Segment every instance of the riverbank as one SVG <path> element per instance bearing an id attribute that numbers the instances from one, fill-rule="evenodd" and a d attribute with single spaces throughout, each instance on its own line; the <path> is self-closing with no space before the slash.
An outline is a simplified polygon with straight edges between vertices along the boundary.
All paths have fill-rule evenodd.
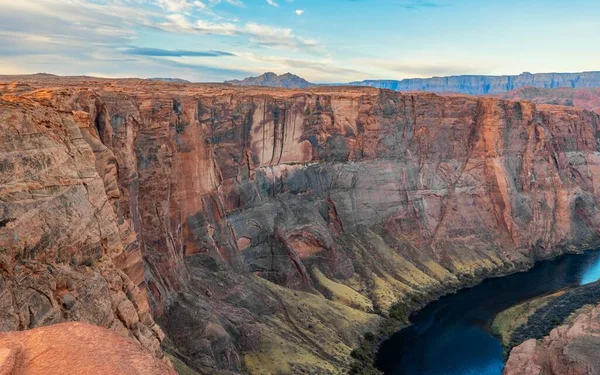
<path id="1" fill-rule="evenodd" d="M 378 375 L 383 374 L 375 365 L 378 350 L 384 341 L 388 339 L 395 333 L 411 325 L 410 317 L 417 313 L 430 304 L 444 297 L 475 286 L 488 279 L 497 278 L 527 271 L 535 265 L 535 261 L 528 261 L 524 257 L 522 262 L 505 263 L 486 274 L 465 274 L 458 276 L 458 283 L 432 290 L 425 294 L 431 298 L 427 299 L 417 300 L 410 296 L 404 301 L 393 304 L 387 312 L 378 312 L 385 318 L 379 326 L 376 332 L 367 332 L 359 345 L 351 352 L 351 356 L 354 360 L 349 373 L 359 375 Z"/>
<path id="2" fill-rule="evenodd" d="M 531 270 L 534 265 L 532 272 L 535 274 L 542 272 L 543 279 L 539 279 L 539 284 L 534 287 L 531 295 L 527 295 L 527 291 L 519 291 L 519 282 L 511 287 L 516 290 L 516 294 L 525 293 L 525 297 L 514 297 L 518 299 L 512 302 L 510 294 L 500 297 L 507 305 L 499 309 L 485 314 L 491 314 L 488 319 L 484 317 L 482 323 L 486 331 L 490 328 L 493 317 L 499 312 L 538 295 L 546 295 L 551 291 L 555 292 L 559 289 L 563 289 L 567 284 L 572 283 L 572 279 L 564 280 L 565 285 L 553 290 L 549 285 L 546 291 L 546 284 L 552 284 L 552 274 L 546 275 L 539 268 L 555 267 L 555 263 L 566 262 L 568 269 L 582 267 L 577 263 L 587 258 L 579 258 L 579 255 L 570 254 L 568 259 L 559 259 L 559 256 L 549 259 L 541 259 L 537 262 L 523 262 L 509 266 L 499 267 L 492 272 L 481 274 L 475 277 L 461 277 L 459 285 L 449 290 L 447 288 L 444 295 L 442 291 L 438 297 L 432 302 L 410 305 L 405 303 L 394 305 L 387 315 L 388 319 L 384 321 L 378 331 L 368 335 L 368 339 L 363 340 L 361 346 L 353 351 L 353 357 L 358 361 L 353 365 L 354 373 L 374 374 L 372 364 L 381 354 L 376 352 L 384 346 L 380 344 L 387 342 L 386 338 L 390 338 L 391 334 L 409 326 L 409 317 L 414 317 L 418 320 L 425 310 L 430 310 L 424 314 L 432 313 L 432 307 L 428 305 L 440 305 L 440 301 L 454 298 L 453 294 L 460 290 L 461 294 L 474 292 L 471 289 L 475 290 L 488 287 L 495 284 L 499 285 L 503 283 L 505 278 L 503 276 L 507 276 L 507 279 L 518 279 L 527 278 L 528 273 L 523 271 Z M 495 296 L 492 292 L 478 296 L 484 299 L 490 296 Z M 416 331 L 430 328 L 427 326 L 423 328 L 410 329 Z M 453 317 L 445 317 L 446 311 L 442 317 L 451 321 Z M 417 321 L 417 325 L 431 323 Z M 470 304 L 471 300 L 467 299 L 463 304 Z M 549 282 L 544 282 L 543 278 L 548 278 Z M 503 277 L 501 281 L 493 280 L 498 278 Z M 473 309 L 477 310 L 478 306 L 473 305 Z M 566 304 L 575 306 L 575 302 Z M 441 298 L 442 294 L 449 298 Z M 460 320 L 462 316 L 455 317 Z M 573 296 L 573 302 L 577 299 Z M 490 334 L 490 340 L 494 341 Z M 438 313 L 433 309 L 436 316 Z M 471 313 L 468 309 L 467 315 Z M 479 317 L 474 320 L 481 320 Z M 423 309 L 426 305 L 428 309 Z M 583 253 L 578 251 L 576 254 Z M 396 348 L 395 353 L 399 352 Z M 569 275 L 574 272 L 568 272 Z M 391 355 L 393 357 L 394 349 Z M 445 311 L 444 305 L 442 310 Z M 416 322 L 411 319 L 412 323 Z M 483 323 L 488 320 L 487 324 Z M 547 262 L 539 262 L 543 260 Z M 540 263 L 540 267 L 536 266 Z M 485 279 L 486 283 L 482 283 Z M 593 299 L 597 297 L 589 297 Z M 502 360 L 500 353 L 500 361 Z M 476 285 L 476 288 L 471 288 Z M 435 321 L 440 320 L 436 318 Z"/>
<path id="3" fill-rule="evenodd" d="M 501 339 L 503 346 L 507 349 L 511 348 L 511 336 L 517 328 L 527 324 L 530 317 L 533 314 L 540 308 L 546 305 L 552 300 L 565 294 L 567 290 L 563 290 L 547 295 L 540 296 L 511 307 L 499 313 L 494 319 L 491 325 L 490 332 Z"/>
<path id="4" fill-rule="evenodd" d="M 527 316 L 521 317 L 520 321 L 515 319 L 513 327 L 506 327 L 501 334 L 503 338 L 508 336 L 508 340 L 502 340 L 507 354 L 513 348 L 530 339 L 541 339 L 546 336 L 555 328 L 563 324 L 567 323 L 569 318 L 580 309 L 586 306 L 594 305 L 600 301 L 600 282 L 595 282 L 590 284 L 574 287 L 552 295 L 538 298 L 515 307 L 519 311 L 525 312 Z M 509 316 L 515 316 L 514 312 L 510 309 L 503 312 L 493 321 L 498 324 Z"/>

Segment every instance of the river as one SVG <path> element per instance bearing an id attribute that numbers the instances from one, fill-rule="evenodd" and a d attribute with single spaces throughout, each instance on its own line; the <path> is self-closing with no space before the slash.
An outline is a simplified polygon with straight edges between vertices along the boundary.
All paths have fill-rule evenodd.
<path id="1" fill-rule="evenodd" d="M 455 294 L 446 296 L 430 304 L 411 317 L 412 325 L 396 333 L 382 344 L 377 355 L 376 366 L 387 375 L 501 375 L 504 366 L 503 349 L 499 340 L 490 333 L 489 328 L 496 314 L 510 307 L 526 300 L 571 286 L 587 284 L 600 279 L 600 250 L 594 250 L 581 255 L 570 254 L 551 260 L 538 262 L 530 271 L 486 280 L 474 287 L 462 290 Z"/>

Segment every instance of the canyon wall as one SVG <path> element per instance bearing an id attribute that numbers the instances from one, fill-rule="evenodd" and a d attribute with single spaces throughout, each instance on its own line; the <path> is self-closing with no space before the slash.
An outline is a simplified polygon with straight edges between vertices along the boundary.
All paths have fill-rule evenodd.
<path id="1" fill-rule="evenodd" d="M 95 158 L 93 148 L 101 143 L 77 125 L 78 115 L 60 113 L 30 100 L 3 95 L 0 101 L 0 180 L 0 331 L 23 330 L 73 320 L 86 322 L 109 328 L 135 339 L 158 357 L 162 357 L 160 342 L 165 335 L 154 321 L 147 301 L 141 252 L 134 232 L 115 216 L 111 202 L 120 195 L 116 179 L 117 170 L 115 165 L 99 156 Z M 126 257 L 137 262 L 135 268 L 116 267 Z M 131 280 L 138 280 L 140 288 Z"/>
<path id="2" fill-rule="evenodd" d="M 137 80 L 94 80 L 86 78 L 19 78 L 3 77 L 0 84 L 3 137 L 2 164 L 2 281 L 8 307 L 0 318 L 2 330 L 16 330 L 66 320 L 84 320 L 107 327 L 115 324 L 152 348 L 163 336 L 147 315 L 148 305 L 168 336 L 162 346 L 195 371 L 271 373 L 311 370 L 320 373 L 339 373 L 348 368 L 350 352 L 364 333 L 376 329 L 381 313 L 397 301 L 409 311 L 448 291 L 491 275 L 523 269 L 537 259 L 598 245 L 600 188 L 598 114 L 577 109 L 485 98 L 407 94 L 369 88 L 316 88 L 295 90 L 167 83 Z M 67 311 L 69 285 L 77 291 L 75 307 L 92 306 L 82 296 L 95 285 L 108 300 L 105 318 L 96 321 Z M 45 318 L 31 323 L 31 306 L 21 301 L 21 275 L 46 282 L 50 291 L 30 297 L 49 300 Z"/>
<path id="3" fill-rule="evenodd" d="M 533 102 L 537 104 L 546 104 L 561 105 L 585 109 L 600 113 L 600 88 L 578 89 L 567 88 L 553 89 L 547 89 L 531 87 L 525 87 L 520 89 L 501 94 L 494 95 L 500 99 L 525 100 Z"/>
<path id="4" fill-rule="evenodd" d="M 383 89 L 389 89 L 399 91 L 424 91 L 441 93 L 446 92 L 452 92 L 476 95 L 499 94 L 525 87 L 531 87 L 552 89 L 559 88 L 595 88 L 600 87 L 600 72 L 584 72 L 580 73 L 539 73 L 535 74 L 527 73 L 509 76 L 496 76 L 470 75 L 424 78 L 419 78 L 399 80 L 368 80 L 357 82 L 351 82 L 350 85 L 359 86 L 368 86 Z"/>

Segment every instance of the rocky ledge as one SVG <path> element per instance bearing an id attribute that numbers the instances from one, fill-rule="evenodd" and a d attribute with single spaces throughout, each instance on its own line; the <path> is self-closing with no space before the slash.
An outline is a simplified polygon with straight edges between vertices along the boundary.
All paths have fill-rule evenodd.
<path id="1" fill-rule="evenodd" d="M 0 333 L 0 374 L 7 375 L 87 374 L 119 374 L 142 375 L 177 375 L 168 362 L 159 360 L 134 342 L 114 332 L 92 325 L 81 323 L 63 323 L 46 327 L 38 328 L 22 332 Z"/>
<path id="2" fill-rule="evenodd" d="M 511 353 L 504 371 L 504 375 L 587 375 L 600 373 L 600 360 L 598 356 L 598 349 L 600 349 L 600 304 L 576 315 L 570 323 L 558 327 L 552 330 L 549 335 L 539 340 L 531 339 L 514 348 Z"/>
<path id="3" fill-rule="evenodd" d="M 162 347 L 192 371 L 212 373 L 344 373 L 350 365 L 350 353 L 366 333 L 374 331 L 393 304 L 398 317 L 448 291 L 495 273 L 522 269 L 537 259 L 594 246 L 599 242 L 600 212 L 600 119 L 596 113 L 571 108 L 485 98 L 407 94 L 369 88 L 320 87 L 298 90 L 125 80 L 28 76 L 0 78 L 0 330 L 23 330 L 76 319 L 109 328 L 133 339 L 160 358 Z"/>

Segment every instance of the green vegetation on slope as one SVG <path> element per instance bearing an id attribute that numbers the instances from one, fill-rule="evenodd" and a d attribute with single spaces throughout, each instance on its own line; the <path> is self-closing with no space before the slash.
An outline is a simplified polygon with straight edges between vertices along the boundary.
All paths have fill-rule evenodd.
<path id="1" fill-rule="evenodd" d="M 509 347 L 511 336 L 517 328 L 527 323 L 531 315 L 538 309 L 544 306 L 553 299 L 563 295 L 566 291 L 560 291 L 553 294 L 541 296 L 511 307 L 497 314 L 491 326 L 491 333 L 501 338 L 501 340 L 504 347 Z"/>

